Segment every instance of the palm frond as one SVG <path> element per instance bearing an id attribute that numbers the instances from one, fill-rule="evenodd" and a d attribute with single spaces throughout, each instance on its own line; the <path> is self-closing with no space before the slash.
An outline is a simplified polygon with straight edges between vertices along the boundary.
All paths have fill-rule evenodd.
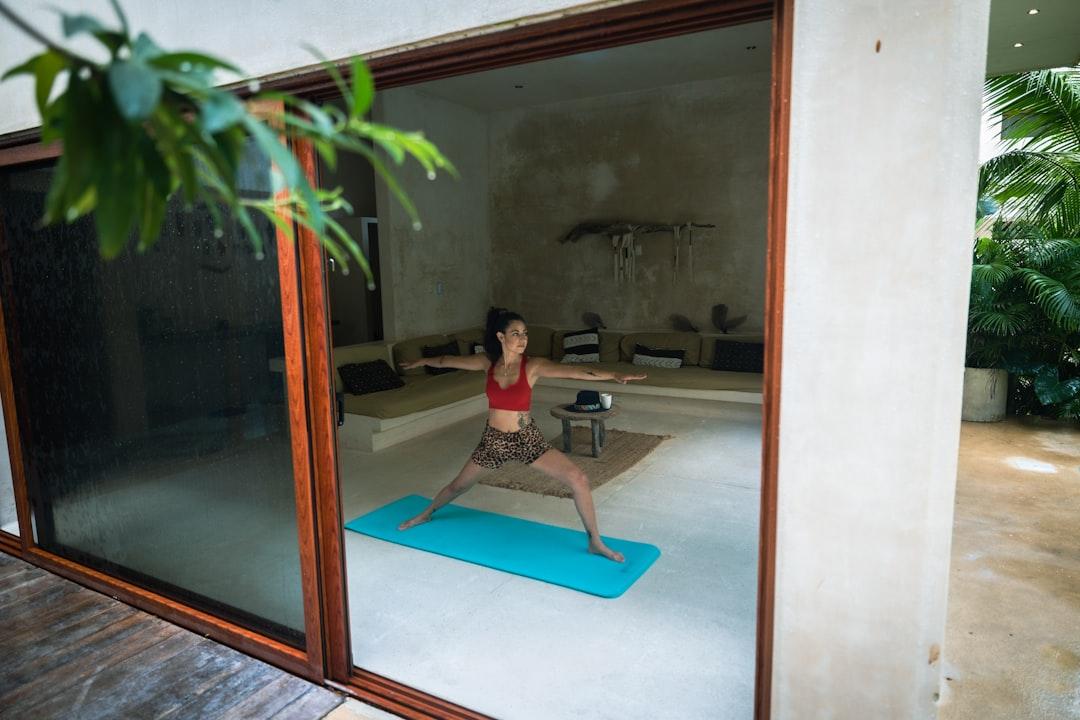
<path id="1" fill-rule="evenodd" d="M 1013 122 L 1012 131 L 1023 138 L 1017 142 L 1026 149 L 1034 151 L 1054 149 L 1058 152 L 1080 152 L 1080 84 L 1076 79 L 1080 71 L 1071 68 L 1063 70 L 1047 70 L 989 78 L 986 82 L 984 103 L 987 111 Z"/>
<path id="2" fill-rule="evenodd" d="M 1013 273 L 1013 267 L 1006 262 L 993 262 L 985 264 L 973 264 L 972 269 L 972 285 L 980 290 L 988 290 L 992 288 L 1001 286 Z"/>
<path id="3" fill-rule="evenodd" d="M 1080 236 L 1080 153 L 1035 152 L 1026 150 L 1012 150 L 989 160 L 980 167 L 979 191 L 981 196 L 991 197 L 1000 204 L 999 216 L 1007 218 L 1022 218 L 1027 221 L 1052 228 L 1061 236 Z"/>
<path id="4" fill-rule="evenodd" d="M 984 333 L 990 335 L 1002 337 L 1018 335 L 1030 326 L 1032 315 L 1029 305 L 1023 301 L 1006 305 L 1001 304 L 984 307 L 972 307 L 969 314 L 969 331 L 976 333 Z"/>
<path id="5" fill-rule="evenodd" d="M 1021 267 L 1017 272 L 1023 279 L 1024 283 L 1038 306 L 1053 322 L 1069 332 L 1080 330 L 1080 297 L 1075 296 L 1060 280 L 1045 275 L 1035 270 Z"/>

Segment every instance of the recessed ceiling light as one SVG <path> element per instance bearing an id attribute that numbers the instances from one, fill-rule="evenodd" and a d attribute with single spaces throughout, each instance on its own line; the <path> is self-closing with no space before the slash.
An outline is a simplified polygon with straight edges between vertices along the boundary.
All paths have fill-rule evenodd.
<path id="1" fill-rule="evenodd" d="M 1030 15 L 1035 15 L 1039 14 L 1039 10 L 1036 8 L 1033 8 L 1029 9 L 1027 14 Z"/>
<path id="2" fill-rule="evenodd" d="M 1013 44 L 1014 49 L 1015 48 L 1019 48 L 1023 47 L 1023 43 L 1019 42 L 1017 42 Z"/>

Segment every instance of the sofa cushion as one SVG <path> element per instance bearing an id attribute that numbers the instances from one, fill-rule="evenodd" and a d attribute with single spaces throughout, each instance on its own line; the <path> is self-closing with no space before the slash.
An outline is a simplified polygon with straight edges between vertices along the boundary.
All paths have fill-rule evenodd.
<path id="1" fill-rule="evenodd" d="M 334 379 L 336 392 L 345 392 L 345 387 L 338 368 L 345 364 L 370 362 L 381 359 L 389 363 L 392 359 L 388 344 L 382 342 L 335 347 L 332 353 L 335 368 Z"/>
<path id="2" fill-rule="evenodd" d="M 470 355 L 474 354 L 474 346 L 483 344 L 484 329 L 480 327 L 459 331 L 449 334 L 450 338 L 457 341 L 461 355 Z"/>
<path id="3" fill-rule="evenodd" d="M 717 339 L 715 345 L 712 370 L 751 373 L 763 373 L 763 343 L 728 341 Z"/>
<path id="4" fill-rule="evenodd" d="M 600 361 L 600 337 L 598 328 L 564 332 L 562 338 L 563 355 L 561 359 L 561 363 L 594 363 Z"/>
<path id="5" fill-rule="evenodd" d="M 735 335 L 729 334 L 714 334 L 702 334 L 700 346 L 700 359 L 698 364 L 702 367 L 711 369 L 717 340 L 721 340 L 727 342 L 741 342 L 764 343 L 764 338 L 763 334 L 748 334 L 740 333 Z"/>
<path id="6" fill-rule="evenodd" d="M 353 395 L 364 395 L 377 392 L 391 390 L 403 387 L 405 383 L 385 359 L 378 359 L 367 362 L 342 364 L 338 369 L 346 392 Z"/>
<path id="7" fill-rule="evenodd" d="M 423 358 L 422 349 L 425 345 L 432 346 L 448 343 L 450 339 L 444 335 L 430 335 L 400 341 L 394 344 L 392 349 L 395 366 L 403 376 L 426 375 L 423 366 L 404 371 L 400 370 L 400 363 L 414 361 Z"/>
<path id="8" fill-rule="evenodd" d="M 685 357 L 685 349 L 670 350 L 650 347 L 638 344 L 634 348 L 632 364 L 636 366 L 651 367 L 678 368 L 682 367 Z"/>
<path id="9" fill-rule="evenodd" d="M 658 349 L 685 350 L 684 365 L 698 365 L 700 357 L 700 338 L 696 333 L 676 332 L 667 333 L 651 332 L 625 334 L 620 341 L 620 353 L 619 362 L 632 362 L 633 358 L 635 345 L 639 344 Z"/>
<path id="10" fill-rule="evenodd" d="M 485 373 L 473 372 L 460 372 L 451 374 L 433 376 L 424 374 L 403 377 L 405 385 L 398 389 L 358 396 L 346 394 L 344 402 L 347 413 L 386 419 L 399 417 L 436 408 L 473 397 L 484 393 L 486 378 Z"/>
<path id="11" fill-rule="evenodd" d="M 450 355 L 457 356 L 461 355 L 459 343 L 455 340 L 451 340 L 444 344 L 432 346 L 422 346 L 421 351 L 423 358 L 432 358 Z M 438 375 L 456 372 L 456 368 L 444 367 L 437 367 L 425 366 L 425 371 L 430 375 Z"/>
<path id="12" fill-rule="evenodd" d="M 600 362 L 619 362 L 619 344 L 622 334 L 600 330 Z M 562 340 L 565 330 L 555 330 L 552 335 L 551 344 L 551 359 L 561 362 L 564 352 Z"/>

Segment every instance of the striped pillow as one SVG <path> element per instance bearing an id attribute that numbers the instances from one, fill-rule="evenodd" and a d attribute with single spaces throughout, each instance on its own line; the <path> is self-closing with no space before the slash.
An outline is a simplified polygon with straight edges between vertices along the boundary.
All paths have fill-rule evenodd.
<path id="1" fill-rule="evenodd" d="M 598 327 L 579 331 L 564 333 L 563 338 L 564 355 L 561 362 L 570 364 L 579 363 L 595 363 L 600 361 L 599 334 Z"/>
<path id="2" fill-rule="evenodd" d="M 651 348 L 636 343 L 632 364 L 639 366 L 666 368 L 681 368 L 685 359 L 685 349 L 667 349 Z"/>

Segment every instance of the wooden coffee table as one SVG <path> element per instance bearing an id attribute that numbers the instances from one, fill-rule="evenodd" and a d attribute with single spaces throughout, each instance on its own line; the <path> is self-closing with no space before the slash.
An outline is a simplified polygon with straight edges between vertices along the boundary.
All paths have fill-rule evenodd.
<path id="1" fill-rule="evenodd" d="M 592 412 L 576 412 L 568 409 L 563 405 L 552 407 L 549 414 L 562 421 L 564 453 L 570 454 L 572 446 L 572 421 L 587 421 L 591 422 L 592 440 L 592 457 L 598 457 L 606 440 L 605 420 L 619 414 L 618 406 L 613 404 L 611 408 L 607 410 Z"/>

